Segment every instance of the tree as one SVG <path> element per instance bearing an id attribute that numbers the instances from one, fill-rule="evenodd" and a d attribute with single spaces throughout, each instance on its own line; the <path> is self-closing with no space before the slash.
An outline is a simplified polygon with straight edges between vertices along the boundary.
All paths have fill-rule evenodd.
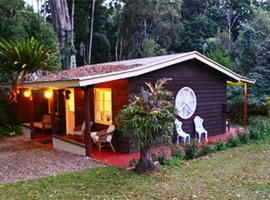
<path id="1" fill-rule="evenodd" d="M 123 0 L 124 5 L 119 13 L 118 19 L 118 23 L 117 40 L 115 49 L 117 57 L 116 60 L 120 60 L 124 59 L 135 58 L 139 56 L 138 53 L 144 39 L 146 38 L 150 38 L 154 39 L 158 46 L 163 49 L 170 50 L 172 44 L 175 39 L 176 34 L 181 28 L 181 18 L 180 14 L 181 6 L 181 1 L 179 0 L 167 1 L 169 0 Z"/>
<path id="2" fill-rule="evenodd" d="M 165 136 L 171 135 L 173 133 L 174 121 L 174 108 L 175 110 L 174 104 L 172 104 L 173 97 L 172 93 L 164 89 L 164 85 L 166 84 L 169 79 L 164 78 L 159 80 L 153 85 L 150 83 L 146 83 L 147 89 L 142 88 L 139 95 L 133 95 L 128 105 L 122 110 L 118 116 L 117 123 L 125 135 L 132 129 L 134 133 L 140 148 L 140 158 L 138 163 L 135 168 L 135 171 L 139 173 L 150 173 L 155 170 L 155 166 L 153 162 L 151 153 L 151 149 L 155 143 L 160 137 Z"/>
<path id="3" fill-rule="evenodd" d="M 38 71 L 45 70 L 50 70 L 54 69 L 57 65 L 57 54 L 54 49 L 50 49 L 42 44 L 37 40 L 33 38 L 15 42 L 9 42 L 3 39 L 0 43 L 0 70 L 1 74 L 5 74 L 7 78 L 8 83 L 11 83 L 10 94 L 10 99 L 12 102 L 16 102 L 17 90 L 17 86 L 19 83 L 31 78 L 31 76 L 35 75 Z"/>
<path id="4" fill-rule="evenodd" d="M 259 9 L 254 11 L 255 15 L 253 20 L 245 24 L 234 47 L 233 55 L 237 65 L 236 71 L 241 74 L 252 78 L 258 80 L 255 86 L 251 88 L 250 94 L 253 104 L 259 104 L 263 103 L 266 96 L 269 96 L 270 74 L 270 36 L 270 12 Z"/>
<path id="5" fill-rule="evenodd" d="M 50 48 L 57 48 L 58 44 L 57 36 L 56 35 L 51 24 L 47 22 L 40 16 L 36 13 L 34 13 L 32 9 L 28 7 L 25 7 L 23 0 L 0 0 L 0 38 L 12 41 L 19 41 L 28 38 L 34 37 L 47 47 Z"/>
<path id="6" fill-rule="evenodd" d="M 69 69 L 72 68 L 77 67 L 70 65 L 74 62 L 71 62 L 74 56 L 75 51 L 74 53 L 73 43 L 72 38 L 73 40 L 72 29 L 72 23 L 69 12 L 68 5 L 66 0 L 52 0 L 50 1 L 51 5 L 51 8 L 52 20 L 56 33 L 57 31 L 59 41 L 60 43 L 60 48 L 62 64 L 63 68 Z"/>
<path id="7" fill-rule="evenodd" d="M 174 45 L 174 49 L 179 52 L 181 52 L 194 51 L 194 50 L 202 52 L 203 48 L 203 44 L 204 44 L 207 38 L 215 36 L 216 32 L 218 28 L 213 27 L 214 25 L 207 17 L 202 15 L 199 15 L 189 20 L 184 22 L 183 29 L 179 35 L 180 40 L 175 43 Z"/>
<path id="8" fill-rule="evenodd" d="M 88 63 L 89 57 L 90 35 L 92 20 L 93 18 L 93 36 L 91 58 L 91 63 L 111 61 L 111 56 L 112 50 L 111 45 L 113 42 L 115 37 L 116 27 L 113 14 L 115 8 L 109 5 L 105 5 L 105 0 L 96 0 L 94 6 L 95 4 L 94 13 L 94 17 L 90 16 L 92 15 L 93 1 L 76 1 L 74 16 L 74 42 L 77 54 L 76 55 L 76 60 L 78 65 L 84 65 Z M 71 0 L 67 0 L 69 8 L 73 6 Z"/>
<path id="9" fill-rule="evenodd" d="M 231 55 L 226 54 L 224 51 L 217 49 L 215 50 L 210 52 L 206 54 L 207 56 L 208 57 L 220 64 L 232 70 L 234 69 L 235 65 L 235 64 L 232 60 L 230 56 Z"/>
<path id="10" fill-rule="evenodd" d="M 89 37 L 89 45 L 88 60 L 88 64 L 91 64 L 92 48 L 93 37 L 94 21 L 95 5 L 95 1 L 97 0 L 92 0 L 92 4 L 91 15 L 90 32 Z"/>
<path id="11" fill-rule="evenodd" d="M 223 9 L 226 10 L 227 25 L 227 29 L 229 34 L 229 39 L 230 43 L 231 43 L 236 40 L 237 37 L 242 24 L 246 23 L 252 16 L 252 1 L 250 0 L 236 0 L 238 1 L 230 0 L 223 0 Z M 231 49 L 231 44 L 230 47 Z"/>
<path id="12" fill-rule="evenodd" d="M 139 50 L 139 56 L 142 57 L 147 57 L 154 56 L 156 51 L 157 46 L 155 41 L 152 39 L 145 38 L 142 43 L 141 48 Z"/>

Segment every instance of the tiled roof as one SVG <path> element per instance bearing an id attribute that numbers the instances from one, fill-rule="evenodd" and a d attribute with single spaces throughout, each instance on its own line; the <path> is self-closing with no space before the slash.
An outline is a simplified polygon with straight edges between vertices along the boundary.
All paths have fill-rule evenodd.
<path id="1" fill-rule="evenodd" d="M 35 88 L 54 87 L 58 88 L 73 87 L 78 87 L 93 85 L 99 83 L 121 79 L 124 79 L 137 76 L 157 70 L 176 64 L 189 60 L 195 59 L 205 64 L 211 68 L 217 70 L 231 78 L 235 82 L 243 82 L 248 83 L 255 84 L 255 81 L 242 76 L 221 65 L 201 54 L 195 51 L 185 53 L 160 56 L 146 58 L 134 59 L 122 61 L 111 62 L 98 64 L 88 65 L 80 67 L 73 69 L 56 72 L 51 72 L 50 74 L 37 78 L 34 80 L 25 82 L 21 84 L 21 87 Z"/>
<path id="2" fill-rule="evenodd" d="M 166 60 L 186 54 L 187 53 L 183 53 L 181 54 L 176 54 L 170 55 L 160 56 L 145 58 L 135 59 L 120 61 L 111 62 L 98 64 L 88 65 L 80 67 L 78 67 L 74 69 L 65 70 L 57 72 L 52 72 L 47 75 L 38 78 L 33 81 L 30 81 L 26 83 L 33 82 L 47 82 L 60 81 L 77 80 L 84 77 L 98 75 L 106 74 L 114 72 L 118 72 L 123 71 L 150 64 Z"/>

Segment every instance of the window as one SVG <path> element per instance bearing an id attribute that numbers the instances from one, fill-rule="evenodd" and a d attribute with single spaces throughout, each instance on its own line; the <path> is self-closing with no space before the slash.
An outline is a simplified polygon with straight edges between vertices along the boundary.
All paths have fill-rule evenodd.
<path id="1" fill-rule="evenodd" d="M 95 121 L 96 123 L 105 124 L 107 125 L 112 123 L 112 93 L 111 89 L 99 88 L 95 88 L 94 93 L 94 98 L 95 116 Z"/>
<path id="2" fill-rule="evenodd" d="M 182 119 L 187 119 L 191 117 L 194 113 L 196 109 L 197 99 L 196 101 L 196 96 L 194 92 L 191 88 L 187 87 L 183 87 L 178 93 L 176 97 L 176 101 L 175 101 L 178 114 Z"/>

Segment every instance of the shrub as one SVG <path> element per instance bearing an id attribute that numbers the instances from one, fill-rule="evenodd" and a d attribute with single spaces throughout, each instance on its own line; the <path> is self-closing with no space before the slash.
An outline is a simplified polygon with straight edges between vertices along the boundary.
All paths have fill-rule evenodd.
<path id="1" fill-rule="evenodd" d="M 154 162 L 157 161 L 158 161 L 160 165 L 162 165 L 166 164 L 168 159 L 167 160 L 167 155 L 166 151 L 162 151 L 162 153 L 160 154 L 154 154 L 156 153 L 152 154 L 152 157 Z"/>
<path id="2" fill-rule="evenodd" d="M 215 151 L 221 151 L 225 149 L 226 147 L 226 146 L 223 140 L 219 139 L 220 140 L 215 141 L 213 148 Z"/>
<path id="3" fill-rule="evenodd" d="M 8 136 L 10 133 L 9 129 L 6 127 L 0 126 L 0 138 L 5 137 L 3 136 Z"/>
<path id="4" fill-rule="evenodd" d="M 261 138 L 261 134 L 258 128 L 254 127 L 250 127 L 249 130 L 248 128 L 246 132 L 249 134 L 249 139 L 252 140 L 259 140 Z"/>
<path id="5" fill-rule="evenodd" d="M 193 140 L 191 143 L 186 145 L 185 148 L 185 157 L 183 158 L 188 159 L 195 159 L 197 157 L 198 153 L 198 151 L 197 142 Z"/>
<path id="6" fill-rule="evenodd" d="M 198 157 L 203 156 L 205 156 L 209 154 L 210 153 L 214 152 L 214 150 L 209 144 L 205 143 L 202 147 L 198 153 Z"/>
<path id="7" fill-rule="evenodd" d="M 261 117 L 251 117 L 249 120 L 249 125 L 250 123 L 249 130 L 252 135 L 252 139 L 258 139 L 270 136 L 270 123 L 269 119 Z"/>
<path id="8" fill-rule="evenodd" d="M 237 134 L 237 136 L 239 140 L 240 143 L 245 144 L 249 142 L 250 138 L 249 133 L 247 131 L 243 132 L 240 132 L 238 129 Z"/>
<path id="9" fill-rule="evenodd" d="M 165 164 L 172 166 L 179 166 L 181 163 L 182 159 L 177 157 L 173 157 L 165 162 L 167 163 Z"/>
<path id="10" fill-rule="evenodd" d="M 229 147 L 237 147 L 239 145 L 239 141 L 237 137 L 235 137 L 232 135 L 230 135 L 227 140 L 227 144 L 225 144 Z"/>
<path id="11" fill-rule="evenodd" d="M 178 146 L 172 145 L 170 147 L 171 150 L 171 154 L 173 158 L 183 159 L 184 157 L 184 152 L 182 147 L 177 145 Z"/>

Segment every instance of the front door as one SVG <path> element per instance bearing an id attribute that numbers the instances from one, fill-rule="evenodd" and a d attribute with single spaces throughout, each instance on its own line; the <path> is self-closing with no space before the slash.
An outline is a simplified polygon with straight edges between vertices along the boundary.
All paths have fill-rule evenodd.
<path id="1" fill-rule="evenodd" d="M 65 90 L 65 95 L 66 117 L 66 134 L 73 134 L 75 126 L 75 104 L 74 89 L 72 88 Z"/>

